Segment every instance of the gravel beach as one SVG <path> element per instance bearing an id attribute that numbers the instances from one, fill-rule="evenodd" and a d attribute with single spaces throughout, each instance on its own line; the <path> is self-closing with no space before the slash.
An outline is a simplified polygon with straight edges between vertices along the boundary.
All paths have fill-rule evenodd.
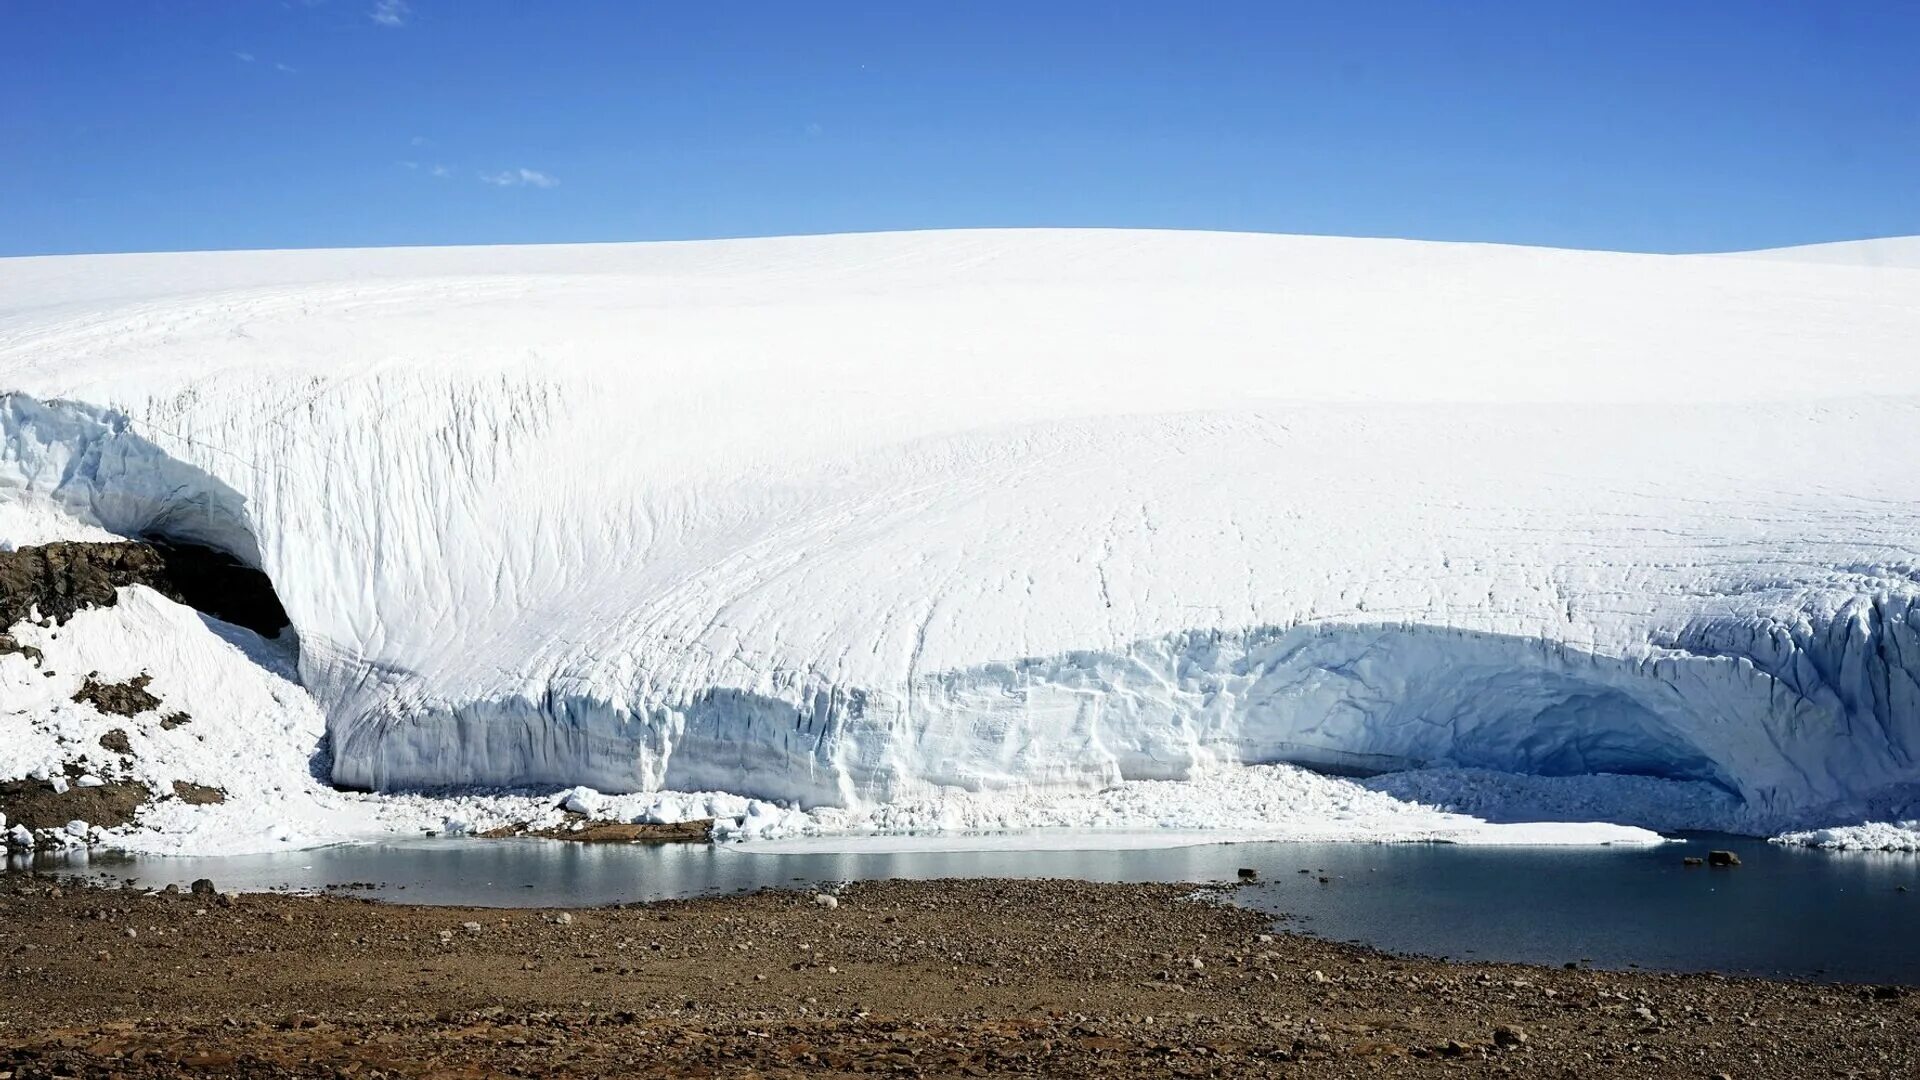
<path id="1" fill-rule="evenodd" d="M 1425 1075 L 1775 1077 L 1906 1077 L 1920 1072 L 1920 993 L 1905 988 L 1786 983 L 1712 976 L 1457 963 L 1391 955 L 1276 930 L 1267 916 L 1230 906 L 1215 887 L 992 880 L 863 883 L 829 893 L 777 892 L 598 909 L 468 909 L 377 904 L 351 898 L 107 888 L 0 874 L 0 1079 L 51 1077 L 914 1076 L 1092 1075 L 1141 1077 Z"/>

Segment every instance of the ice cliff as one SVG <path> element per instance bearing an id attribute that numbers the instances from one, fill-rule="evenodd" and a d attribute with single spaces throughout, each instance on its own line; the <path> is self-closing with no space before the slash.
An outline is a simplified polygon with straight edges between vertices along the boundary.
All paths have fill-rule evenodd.
<path id="1" fill-rule="evenodd" d="M 169 537 L 221 548 L 268 573 L 297 633 L 300 679 L 325 710 L 336 781 L 379 790 L 441 784 L 584 784 L 606 791 L 714 789 L 816 805 L 872 804 L 937 789 L 1090 789 L 1229 763 L 1287 761 L 1364 772 L 1438 766 L 1551 775 L 1626 773 L 1714 784 L 1766 822 L 1819 824 L 1920 797 L 1920 270 L 1911 244 L 1764 257 L 1651 256 L 1376 240 L 1087 230 L 892 234 L 676 244 L 100 256 L 0 261 L 0 530 Z"/>

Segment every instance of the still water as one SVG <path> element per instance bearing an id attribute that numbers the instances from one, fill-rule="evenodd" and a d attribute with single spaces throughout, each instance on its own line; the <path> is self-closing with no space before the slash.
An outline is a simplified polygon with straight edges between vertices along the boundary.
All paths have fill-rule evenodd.
<path id="1" fill-rule="evenodd" d="M 1428 844 L 1251 844 L 1097 850 L 763 851 L 752 845 L 583 845 L 537 840 L 430 840 L 336 847 L 270 855 L 216 858 L 98 858 L 78 869 L 156 886 L 210 877 L 223 889 L 317 889 L 349 883 L 373 883 L 356 894 L 397 902 L 489 906 L 578 906 L 719 894 L 847 880 L 961 877 L 1065 877 L 1099 881 L 1232 881 L 1243 866 L 1257 870 L 1259 882 L 1236 893 L 1236 902 L 1283 917 L 1285 927 L 1395 951 L 1456 958 L 1715 971 L 1806 978 L 1920 984 L 1920 854 L 1810 852 L 1733 836 L 1690 834 L 1684 843 L 1652 848 L 1494 848 Z M 1744 865 L 1731 869 L 1687 868 L 1681 860 L 1711 848 L 1735 849 Z"/>

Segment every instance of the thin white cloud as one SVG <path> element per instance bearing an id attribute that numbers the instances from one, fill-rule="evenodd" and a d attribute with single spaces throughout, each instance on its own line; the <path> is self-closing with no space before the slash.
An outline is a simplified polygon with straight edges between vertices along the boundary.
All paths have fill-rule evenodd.
<path id="1" fill-rule="evenodd" d="M 412 11 L 406 0 L 375 0 L 375 4 L 369 14 L 369 18 L 376 24 L 391 28 L 398 28 L 405 25 Z"/>
<path id="2" fill-rule="evenodd" d="M 542 188 L 552 188 L 558 186 L 559 182 L 556 178 L 540 171 L 523 168 L 516 168 L 493 173 L 480 173 L 479 178 L 486 183 L 502 187 L 517 187 L 526 186 Z"/>
<path id="3" fill-rule="evenodd" d="M 442 164 L 436 164 L 432 166 L 430 171 L 431 175 L 437 178 L 447 178 L 452 176 L 452 170 L 448 167 Z"/>
<path id="4" fill-rule="evenodd" d="M 260 60 L 254 53 L 243 51 L 235 51 L 232 55 L 238 60 L 244 63 L 253 64 Z M 276 70 L 288 74 L 297 73 L 298 69 L 283 62 L 273 62 L 271 66 Z"/>

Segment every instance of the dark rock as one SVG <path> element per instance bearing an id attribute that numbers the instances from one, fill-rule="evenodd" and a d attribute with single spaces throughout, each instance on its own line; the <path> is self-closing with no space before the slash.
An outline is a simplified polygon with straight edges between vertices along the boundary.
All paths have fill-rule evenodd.
<path id="1" fill-rule="evenodd" d="M 589 821 L 576 827 L 570 824 L 538 829 L 528 828 L 522 825 L 506 826 L 476 834 L 482 838 L 534 837 L 583 843 L 704 843 L 711 839 L 714 820 L 710 818 L 676 823 L 633 823 Z"/>
<path id="2" fill-rule="evenodd" d="M 0 655 L 17 654 L 24 655 L 37 667 L 44 661 L 44 654 L 36 647 L 20 645 L 11 634 L 0 634 Z"/>
<path id="3" fill-rule="evenodd" d="M 1707 859 L 1708 865 L 1715 867 L 1735 867 L 1741 865 L 1741 861 L 1736 853 L 1726 850 L 1714 850 L 1709 852 Z"/>
<path id="4" fill-rule="evenodd" d="M 72 698 L 75 703 L 89 704 L 104 714 L 132 717 L 155 709 L 161 701 L 145 689 L 151 682 L 151 676 L 144 673 L 122 683 L 102 683 L 91 674 L 85 680 L 82 687 Z"/>
<path id="5" fill-rule="evenodd" d="M 1258 874 L 1256 869 L 1243 867 L 1238 869 L 1238 879 L 1243 882 L 1252 882 L 1258 880 Z"/>
<path id="6" fill-rule="evenodd" d="M 86 787 L 71 785 L 63 792 L 56 792 L 51 782 L 21 779 L 0 782 L 0 810 L 11 824 L 20 824 L 31 830 L 58 828 L 73 820 L 83 820 L 103 828 L 114 828 L 130 823 L 142 807 L 152 799 L 152 793 L 144 784 L 128 781 Z M 78 772 L 78 768 L 69 768 L 69 776 Z"/>
<path id="7" fill-rule="evenodd" d="M 1683 865 L 1689 867 L 1698 867 L 1704 865 L 1705 860 L 1700 857 L 1694 856 L 1683 857 Z"/>
<path id="8" fill-rule="evenodd" d="M 187 712 L 175 712 L 162 717 L 158 724 L 162 730 L 172 730 L 188 723 L 192 719 Z"/>
<path id="9" fill-rule="evenodd" d="M 227 796 L 223 789 L 177 780 L 172 782 L 172 789 L 175 796 L 190 805 L 211 805 L 224 803 Z"/>
<path id="10" fill-rule="evenodd" d="M 213 895 L 218 891 L 215 885 L 210 879 L 202 878 L 191 882 L 190 891 L 195 895 Z"/>
<path id="11" fill-rule="evenodd" d="M 0 553 L 0 627 L 10 627 L 26 618 L 33 609 L 56 624 L 64 624 L 76 611 L 89 607 L 114 605 L 118 588 L 138 584 L 154 586 L 163 579 L 163 561 L 158 552 L 146 544 L 57 542 Z"/>
<path id="12" fill-rule="evenodd" d="M 101 737 L 98 743 L 102 748 L 120 754 L 130 754 L 131 750 L 128 733 L 124 730 L 115 728 Z"/>
<path id="13" fill-rule="evenodd" d="M 1529 1037 L 1523 1029 L 1507 1025 L 1502 1025 L 1495 1028 L 1493 1032 L 1493 1041 L 1496 1046 L 1511 1048 L 1522 1046 L 1528 1042 Z"/>

